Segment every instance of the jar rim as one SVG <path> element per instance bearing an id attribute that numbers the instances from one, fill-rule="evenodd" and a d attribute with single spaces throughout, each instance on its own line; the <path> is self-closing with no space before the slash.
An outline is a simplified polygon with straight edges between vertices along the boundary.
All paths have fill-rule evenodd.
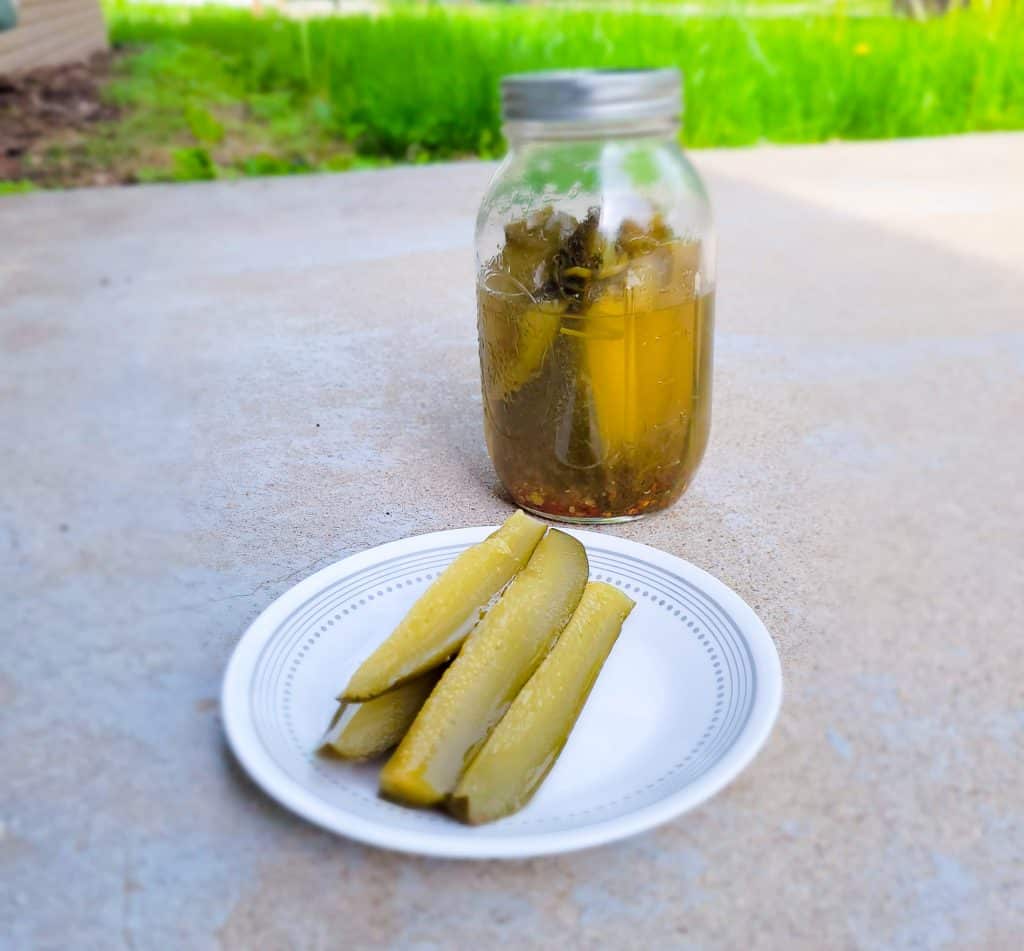
<path id="1" fill-rule="evenodd" d="M 682 110 L 681 73 L 675 68 L 616 68 L 612 69 L 574 69 L 510 74 L 501 79 L 503 115 L 506 121 L 549 122 L 609 122 L 648 119 L 678 119 Z"/>

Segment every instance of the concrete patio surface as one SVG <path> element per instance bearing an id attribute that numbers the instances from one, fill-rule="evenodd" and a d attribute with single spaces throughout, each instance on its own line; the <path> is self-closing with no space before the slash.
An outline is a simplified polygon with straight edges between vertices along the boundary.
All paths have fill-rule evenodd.
<path id="1" fill-rule="evenodd" d="M 0 945 L 11 949 L 408 948 L 823 949 L 1018 948 L 1024 920 L 1024 134 L 697 153 L 716 205 L 721 236 L 712 445 L 694 487 L 670 513 L 608 531 L 679 554 L 723 579 L 760 611 L 781 653 L 787 693 L 778 726 L 762 755 L 732 786 L 697 811 L 632 841 L 559 858 L 483 865 L 411 858 L 368 849 L 304 825 L 255 790 L 226 752 L 216 708 L 220 679 L 233 645 L 259 612 L 297 580 L 346 554 L 411 533 L 498 521 L 505 512 L 482 441 L 473 295 L 472 219 L 492 166 L 471 163 L 332 176 L 36 194 L 0 199 L 0 593 Z"/>

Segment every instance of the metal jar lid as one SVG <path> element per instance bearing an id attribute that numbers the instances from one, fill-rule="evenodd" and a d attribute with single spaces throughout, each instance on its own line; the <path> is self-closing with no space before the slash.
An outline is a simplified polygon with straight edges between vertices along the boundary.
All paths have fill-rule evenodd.
<path id="1" fill-rule="evenodd" d="M 678 119 L 682 110 L 681 77 L 678 69 L 585 69 L 514 74 L 504 77 L 501 84 L 504 119 L 512 121 L 573 122 L 577 121 L 596 122 L 629 119 Z"/>

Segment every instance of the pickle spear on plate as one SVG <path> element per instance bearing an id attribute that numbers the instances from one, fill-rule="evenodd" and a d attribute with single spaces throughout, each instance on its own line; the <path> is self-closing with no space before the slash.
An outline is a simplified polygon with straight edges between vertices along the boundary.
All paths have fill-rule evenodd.
<path id="1" fill-rule="evenodd" d="M 331 752 L 344 759 L 365 759 L 379 755 L 396 746 L 403 737 L 443 672 L 443 668 L 439 667 L 364 703 L 344 703 L 340 705 L 321 742 L 319 752 Z"/>
<path id="2" fill-rule="evenodd" d="M 355 672 L 339 699 L 345 702 L 369 700 L 439 665 L 454 654 L 485 612 L 509 582 L 526 564 L 547 528 L 543 523 L 517 510 L 496 532 L 458 556 L 419 598 L 393 632 Z"/>
<path id="3" fill-rule="evenodd" d="M 617 588 L 602 582 L 589 583 L 575 612 L 553 648 L 521 691 L 464 773 L 448 803 L 450 811 L 462 821 L 477 824 L 493 821 L 517 811 L 528 802 L 559 756 L 634 602 Z"/>
<path id="4" fill-rule="evenodd" d="M 382 795 L 412 805 L 429 806 L 440 802 L 453 790 L 464 767 L 494 727 L 543 658 L 577 606 L 588 576 L 588 561 L 582 545 L 568 534 L 553 529 L 538 545 L 530 561 L 472 634 L 439 682 L 392 757 L 383 767 L 380 778 Z"/>

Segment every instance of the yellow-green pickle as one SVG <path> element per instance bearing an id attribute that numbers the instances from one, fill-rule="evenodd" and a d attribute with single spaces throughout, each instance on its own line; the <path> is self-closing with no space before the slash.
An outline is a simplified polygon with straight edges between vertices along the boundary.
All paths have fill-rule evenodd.
<path id="1" fill-rule="evenodd" d="M 617 588 L 600 582 L 589 583 L 575 612 L 553 648 L 523 688 L 467 768 L 448 803 L 450 811 L 462 821 L 477 824 L 493 821 L 517 811 L 528 802 L 559 756 L 634 602 Z"/>
<path id="2" fill-rule="evenodd" d="M 440 803 L 452 792 L 463 770 L 539 664 L 576 609 L 585 586 L 589 568 L 584 546 L 567 534 L 553 529 L 541 540 L 528 563 L 465 642 L 380 774 L 380 792 L 387 797 L 411 805 L 428 806 Z"/>
<path id="3" fill-rule="evenodd" d="M 339 699 L 343 701 L 367 701 L 441 664 L 453 655 L 506 585 L 528 561 L 546 529 L 546 525 L 518 510 L 495 532 L 482 542 L 461 553 L 420 597 L 389 637 L 355 672 Z"/>
<path id="4" fill-rule="evenodd" d="M 321 741 L 320 752 L 330 752 L 344 759 L 365 759 L 377 756 L 396 746 L 405 734 L 441 675 L 444 668 L 439 667 L 364 703 L 341 703 Z"/>
<path id="5" fill-rule="evenodd" d="M 701 284 L 701 244 L 673 233 L 656 213 L 643 224 L 627 218 L 610 234 L 604 230 L 597 207 L 582 219 L 548 208 L 506 225 L 504 247 L 482 268 L 478 282 L 478 321 L 487 443 L 499 477 L 518 505 L 558 518 L 585 521 L 634 517 L 669 506 L 683 493 L 700 463 L 709 435 L 713 293 Z"/>

